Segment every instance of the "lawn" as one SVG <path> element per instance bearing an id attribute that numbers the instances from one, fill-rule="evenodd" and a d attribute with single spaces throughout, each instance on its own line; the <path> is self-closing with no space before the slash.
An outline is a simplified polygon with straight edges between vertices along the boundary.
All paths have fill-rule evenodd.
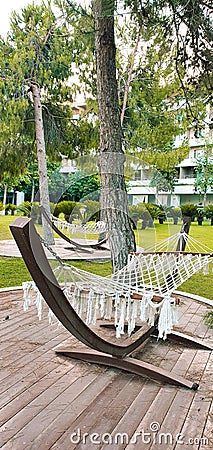
<path id="1" fill-rule="evenodd" d="M 14 216 L 8 215 L 4 216 L 0 215 L 0 240 L 3 240 L 12 239 L 12 236 L 10 231 L 9 226 L 15 219 L 18 216 Z"/>
<path id="2" fill-rule="evenodd" d="M 0 257 L 0 288 L 21 285 L 23 281 L 28 281 L 30 277 L 25 265 L 21 258 L 10 258 Z M 168 237 L 174 234 L 180 230 L 181 222 L 177 225 L 173 225 L 172 222 L 168 222 L 160 226 L 157 222 L 154 229 L 148 228 L 144 230 L 140 230 L 136 231 L 136 238 L 137 242 L 140 247 L 147 247 Z M 209 274 L 204 276 L 202 272 L 195 275 L 180 287 L 180 290 L 203 296 L 213 300 L 213 287 L 212 266 L 211 264 Z M 213 249 L 213 227 L 211 227 L 209 221 L 205 221 L 201 227 L 197 226 L 197 223 L 191 223 L 190 235 L 202 243 Z M 79 268 L 105 276 L 110 274 L 111 270 L 111 266 L 110 262 L 106 262 L 102 263 L 96 262 L 72 261 L 72 264 Z M 12 238 L 9 228 L 9 224 L 12 223 L 15 217 L 9 216 L 0 216 L 0 240 Z"/>

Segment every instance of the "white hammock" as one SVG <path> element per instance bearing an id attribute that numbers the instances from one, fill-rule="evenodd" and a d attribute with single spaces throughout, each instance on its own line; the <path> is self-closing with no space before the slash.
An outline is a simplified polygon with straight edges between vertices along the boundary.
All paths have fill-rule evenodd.
<path id="1" fill-rule="evenodd" d="M 57 228 L 62 231 L 66 230 L 70 236 L 76 233 L 87 234 L 96 234 L 105 233 L 107 232 L 106 225 L 104 221 L 93 222 L 89 222 L 83 225 L 84 224 L 79 224 L 71 223 L 61 220 L 58 218 L 52 215 L 51 218 L 52 221 Z"/>
<path id="2" fill-rule="evenodd" d="M 57 257 L 59 264 L 54 271 L 55 275 L 65 294 L 77 313 L 86 323 L 95 325 L 98 318 L 114 319 L 116 330 L 116 336 L 120 337 L 124 332 L 125 321 L 128 326 L 128 332 L 130 336 L 135 327 L 136 321 L 148 321 L 149 325 L 154 325 L 156 312 L 159 313 L 158 329 L 160 338 L 165 338 L 172 331 L 173 325 L 177 324 L 177 310 L 176 299 L 172 295 L 173 291 L 194 274 L 203 268 L 206 274 L 207 267 L 213 252 L 205 246 L 201 246 L 198 242 L 184 233 L 179 233 L 156 245 L 154 250 L 150 249 L 140 253 L 131 254 L 128 265 L 109 277 L 103 277 L 78 269 L 71 265 L 65 264 Z M 42 315 L 42 298 L 34 282 L 27 282 L 22 284 L 24 289 L 24 310 L 28 309 L 28 305 L 36 301 L 40 319 Z M 178 252 L 172 249 L 177 248 L 177 243 L 180 238 L 186 240 L 188 250 L 184 252 Z M 48 318 L 52 319 L 51 312 Z"/>

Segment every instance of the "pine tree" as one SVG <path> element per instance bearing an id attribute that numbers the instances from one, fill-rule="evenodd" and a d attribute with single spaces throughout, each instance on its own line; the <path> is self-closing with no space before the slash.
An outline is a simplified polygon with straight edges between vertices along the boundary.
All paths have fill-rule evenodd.
<path id="1" fill-rule="evenodd" d="M 128 214 L 127 201 L 127 195 L 124 177 L 124 165 L 125 157 L 122 145 L 122 130 L 121 125 L 116 76 L 116 63 L 114 33 L 114 2 L 94 0 L 93 5 L 95 20 L 95 42 L 97 73 L 97 95 L 99 111 L 100 138 L 99 157 L 99 166 L 101 178 L 101 205 L 109 232 L 109 240 L 112 256 L 113 269 L 117 270 L 123 267 L 127 263 L 128 253 L 135 250 L 135 239 Z"/>
<path id="2" fill-rule="evenodd" d="M 39 173 L 39 186 L 41 203 L 50 215 L 48 180 L 47 174 L 45 141 L 42 102 L 62 101 L 70 99 L 70 88 L 66 88 L 65 82 L 71 74 L 72 50 L 72 39 L 65 23 L 60 22 L 62 18 L 55 16 L 48 1 L 47 7 L 43 2 L 41 6 L 30 5 L 22 9 L 21 14 L 14 12 L 11 19 L 11 30 L 5 41 L 1 40 L 1 97 L 6 100 L 3 107 L 4 111 L 3 117 L 4 125 L 1 142 L 4 147 L 1 152 L 7 152 L 5 164 L 7 172 L 11 157 L 14 162 L 14 171 L 19 169 L 16 160 L 23 160 L 15 147 L 17 142 L 21 153 L 26 155 L 26 136 L 24 131 L 27 110 L 33 109 L 33 118 L 35 125 L 35 131 Z M 53 243 L 52 231 L 46 222 L 44 222 L 44 239 L 49 243 Z"/>

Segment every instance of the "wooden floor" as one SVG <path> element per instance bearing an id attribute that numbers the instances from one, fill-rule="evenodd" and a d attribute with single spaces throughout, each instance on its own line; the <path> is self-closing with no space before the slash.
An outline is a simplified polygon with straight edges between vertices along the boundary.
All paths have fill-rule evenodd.
<path id="1" fill-rule="evenodd" d="M 138 357 L 189 379 L 200 383 L 199 391 L 194 391 L 162 384 L 113 369 L 108 369 L 55 356 L 54 350 L 59 344 L 70 341 L 72 346 L 77 345 L 76 339 L 69 337 L 68 332 L 56 324 L 50 326 L 46 317 L 39 322 L 33 305 L 27 313 L 23 313 L 22 298 L 22 291 L 0 293 L 0 307 L 1 391 L 0 395 L 1 425 L 0 443 L 2 449 L 25 450 L 52 449 L 56 450 L 87 449 L 124 449 L 179 450 L 192 449 L 209 450 L 213 448 L 213 352 L 186 348 L 170 342 L 157 342 L 155 338 L 150 339 Z M 209 307 L 188 299 L 182 299 L 180 309 L 180 329 L 185 330 L 188 334 L 197 336 L 213 345 L 213 330 L 209 330 L 203 323 L 203 316 Z"/>

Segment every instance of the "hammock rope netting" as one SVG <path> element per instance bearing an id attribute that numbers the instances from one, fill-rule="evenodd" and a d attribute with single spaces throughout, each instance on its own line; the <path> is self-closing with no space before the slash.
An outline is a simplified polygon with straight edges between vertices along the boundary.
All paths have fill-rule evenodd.
<path id="1" fill-rule="evenodd" d="M 67 298 L 76 312 L 87 325 L 95 325 L 98 319 L 114 320 L 116 331 L 116 337 L 120 338 L 124 331 L 124 327 L 127 323 L 127 331 L 130 336 L 135 328 L 136 323 L 147 322 L 150 326 L 154 324 L 156 315 L 158 313 L 158 328 L 159 338 L 165 339 L 178 322 L 178 303 L 174 291 L 202 268 L 206 274 L 213 254 L 212 250 L 201 244 L 184 232 L 180 232 L 159 243 L 143 252 L 130 254 L 128 264 L 122 269 L 108 277 L 104 277 L 90 273 L 63 262 L 57 254 L 49 247 L 45 245 L 51 252 L 57 262 L 57 266 L 53 270 L 57 280 Z M 28 310 L 29 304 L 36 303 L 40 320 L 42 316 L 42 305 L 43 299 L 34 282 L 23 283 L 24 295 L 24 310 Z M 187 251 L 176 251 L 177 244 L 181 239 L 186 246 Z M 49 310 L 49 321 L 52 322 L 54 314 Z"/>
<path id="2" fill-rule="evenodd" d="M 62 231 L 66 231 L 70 237 L 74 234 L 76 233 L 80 233 L 84 235 L 89 234 L 94 234 L 107 233 L 106 225 L 104 221 L 99 221 L 95 223 L 93 222 L 88 222 L 84 224 L 72 223 L 67 222 L 56 217 L 52 215 L 51 218 L 52 222 L 58 229 Z"/>

